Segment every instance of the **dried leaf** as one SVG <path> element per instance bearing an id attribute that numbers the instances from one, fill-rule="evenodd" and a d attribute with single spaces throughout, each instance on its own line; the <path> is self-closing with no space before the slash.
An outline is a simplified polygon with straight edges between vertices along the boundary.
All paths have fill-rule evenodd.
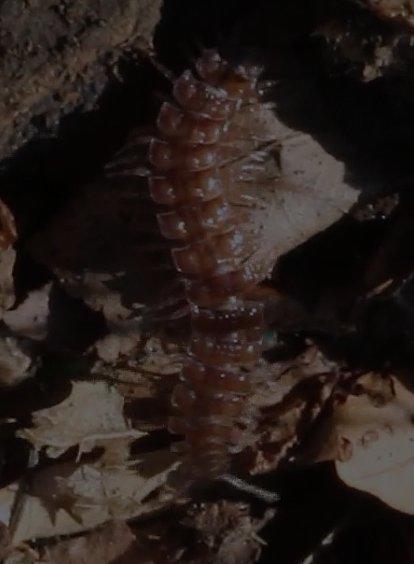
<path id="1" fill-rule="evenodd" d="M 12 337 L 7 337 L 3 338 L 0 338 L 0 385 L 10 386 L 16 385 L 32 375 L 32 371 L 33 365 L 31 356 L 24 349 L 19 341 Z"/>
<path id="2" fill-rule="evenodd" d="M 336 430 L 339 452 L 336 467 L 339 476 L 347 485 L 372 494 L 394 508 L 410 514 L 414 514 L 414 482 L 412 477 L 414 470 L 414 426 L 413 422 L 414 408 L 414 394 L 393 377 L 392 381 L 396 396 L 383 402 L 374 401 L 366 394 L 348 397 L 343 405 L 338 406 L 335 414 Z"/>
<path id="3" fill-rule="evenodd" d="M 170 375 L 179 373 L 182 366 L 183 354 L 177 346 L 173 344 L 163 343 L 159 337 L 154 336 L 147 339 L 143 348 L 142 355 L 138 358 L 137 367 L 138 370 L 145 371 L 160 375 Z"/>
<path id="4" fill-rule="evenodd" d="M 263 107 L 253 111 L 240 112 L 238 117 L 243 135 L 251 135 L 245 142 L 244 153 L 250 156 L 230 166 L 229 176 L 241 180 L 230 184 L 228 199 L 240 216 L 240 227 L 244 231 L 247 244 L 252 251 L 248 261 L 266 275 L 273 267 L 278 258 L 335 222 L 355 203 L 358 193 L 345 182 L 345 165 L 328 153 L 310 136 L 294 130 L 283 124 L 270 109 Z"/>
<path id="5" fill-rule="evenodd" d="M 11 551 L 11 539 L 9 531 L 6 525 L 2 522 L 0 522 L 0 561 L 3 562 L 5 558 Z"/>
<path id="6" fill-rule="evenodd" d="M 46 338 L 47 332 L 47 321 L 49 313 L 49 298 L 52 284 L 48 283 L 40 289 L 30 292 L 27 298 L 15 309 L 9 311 L 4 314 L 3 320 L 14 333 L 36 340 L 42 340 Z"/>
<path id="7" fill-rule="evenodd" d="M 407 0 L 403 1 L 399 0 L 364 0 L 367 7 L 375 11 L 383 17 L 394 20 L 412 27 L 414 27 L 414 4 L 413 0 Z"/>
<path id="8" fill-rule="evenodd" d="M 129 350 L 127 356 L 120 356 L 115 363 L 112 359 L 109 363 L 99 359 L 92 369 L 92 374 L 101 379 L 105 379 L 114 383 L 117 389 L 127 401 L 140 400 L 151 398 L 155 402 L 152 409 L 153 415 L 157 417 L 158 421 L 162 420 L 162 424 L 155 427 L 165 426 L 167 413 L 166 401 L 169 406 L 169 399 L 181 369 L 183 356 L 179 346 L 164 339 L 154 336 L 139 343 L 139 350 Z M 138 420 L 140 415 L 138 410 Z"/>
<path id="9" fill-rule="evenodd" d="M 316 420 L 326 403 L 331 398 L 332 392 L 338 380 L 338 368 L 336 364 L 326 359 L 316 347 L 311 346 L 305 352 L 289 363 L 279 363 L 269 367 L 269 383 L 256 393 L 252 400 L 261 410 L 258 419 L 255 441 L 243 455 L 244 463 L 251 474 L 265 473 L 275 469 L 291 447 L 299 443 L 303 430 L 308 429 L 309 425 Z"/>
<path id="10" fill-rule="evenodd" d="M 4 560 L 3 564 L 33 564 L 42 562 L 39 553 L 28 545 L 29 544 L 22 543 L 11 551 Z"/>
<path id="11" fill-rule="evenodd" d="M 12 532 L 13 542 L 17 543 L 26 539 L 51 537 L 70 534 L 90 529 L 113 519 L 125 520 L 157 510 L 170 502 L 162 490 L 148 501 L 144 501 L 150 493 L 155 492 L 165 483 L 168 473 L 176 467 L 175 456 L 168 451 L 159 451 L 145 455 L 133 463 L 123 461 L 110 465 L 104 460 L 100 460 L 95 463 L 78 465 L 74 463 L 58 464 L 36 472 L 30 485 L 12 519 L 13 523 Z"/>
<path id="12" fill-rule="evenodd" d="M 12 484 L 6 487 L 5 487 L 0 490 L 0 521 L 8 527 L 10 523 L 10 519 L 14 502 L 15 502 L 16 494 L 18 487 L 16 484 Z"/>
<path id="13" fill-rule="evenodd" d="M 274 515 L 274 510 L 268 510 L 262 519 L 255 519 L 250 515 L 249 506 L 242 503 L 233 503 L 225 501 L 221 501 L 217 503 L 210 503 L 192 507 L 183 523 L 197 530 L 200 540 L 209 551 L 202 559 L 197 559 L 192 563 L 231 564 L 249 564 L 259 559 L 264 542 L 258 537 L 257 533 Z"/>
<path id="14" fill-rule="evenodd" d="M 121 321 L 116 324 L 111 324 L 109 328 L 112 332 L 95 343 L 94 347 L 99 357 L 107 363 L 115 363 L 120 357 L 133 356 L 141 342 L 141 336 L 142 330 L 140 322 L 136 319 Z"/>
<path id="15" fill-rule="evenodd" d="M 127 524 L 119 521 L 115 521 L 107 524 L 103 527 L 84 536 L 58 542 L 57 544 L 47 549 L 47 557 L 43 560 L 44 562 L 68 564 L 109 564 L 124 554 L 130 547 L 134 545 L 135 538 Z"/>
<path id="16" fill-rule="evenodd" d="M 155 397 L 157 392 L 157 384 L 160 379 L 157 375 L 151 375 L 141 371 L 136 368 L 136 362 L 128 359 L 126 362 L 122 360 L 116 364 L 110 363 L 106 363 L 100 360 L 96 362 L 91 372 L 99 378 L 108 380 L 116 384 L 116 387 L 123 397 L 134 398 L 134 397 L 141 398 Z"/>
<path id="17" fill-rule="evenodd" d="M 131 315 L 131 311 L 122 305 L 122 299 L 120 293 L 110 288 L 110 283 L 115 281 L 117 277 L 109 274 L 86 272 L 82 274 L 73 274 L 67 271 L 57 270 L 60 282 L 71 295 L 75 297 L 82 298 L 91 309 L 102 312 L 107 320 L 115 323 L 121 320 L 125 319 Z"/>
<path id="18" fill-rule="evenodd" d="M 6 310 L 10 309 L 14 303 L 15 299 L 14 293 L 13 274 L 13 270 L 16 257 L 16 253 L 13 248 L 10 247 L 5 250 L 0 252 L 0 316 L 2 316 Z"/>
<path id="19" fill-rule="evenodd" d="M 79 455 L 83 452 L 89 452 L 97 446 L 105 446 L 108 441 L 124 439 L 131 440 L 144 435 L 144 433 L 130 428 L 123 414 L 123 399 L 116 389 L 103 382 L 75 382 L 70 396 L 60 404 L 47 409 L 38 411 L 33 414 L 33 428 L 28 428 L 18 432 L 18 436 L 29 440 L 38 452 L 45 446 L 47 455 L 52 458 L 58 457 L 69 448 L 75 445 L 79 445 Z"/>

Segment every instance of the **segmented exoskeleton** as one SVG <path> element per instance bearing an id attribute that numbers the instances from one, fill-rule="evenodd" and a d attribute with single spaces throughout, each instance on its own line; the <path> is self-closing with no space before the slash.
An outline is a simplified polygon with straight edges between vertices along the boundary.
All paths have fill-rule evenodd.
<path id="1" fill-rule="evenodd" d="M 170 419 L 170 431 L 186 436 L 187 454 L 179 473 L 185 482 L 217 478 L 229 472 L 232 454 L 244 445 L 249 426 L 248 400 L 252 389 L 251 372 L 262 354 L 263 310 L 261 303 L 251 298 L 254 287 L 267 275 L 268 259 L 248 260 L 256 250 L 240 226 L 243 220 L 243 208 L 239 212 L 229 204 L 228 195 L 234 191 L 233 163 L 245 157 L 247 132 L 238 118 L 249 106 L 254 107 L 260 102 L 257 83 L 261 70 L 257 65 L 230 66 L 214 51 L 205 51 L 196 63 L 197 79 L 189 70 L 173 81 L 173 102 L 164 102 L 157 119 L 158 137 L 150 142 L 149 158 L 153 170 L 148 184 L 152 198 L 156 203 L 170 208 L 157 214 L 160 230 L 167 239 L 176 240 L 172 255 L 177 269 L 185 281 L 186 297 L 190 305 L 191 335 L 180 383 L 175 388 L 172 402 L 178 414 Z"/>

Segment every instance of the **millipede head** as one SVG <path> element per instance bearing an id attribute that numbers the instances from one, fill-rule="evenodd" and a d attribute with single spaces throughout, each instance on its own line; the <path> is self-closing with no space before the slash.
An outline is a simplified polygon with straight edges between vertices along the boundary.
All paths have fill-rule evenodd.
<path id="1" fill-rule="evenodd" d="M 186 71 L 174 82 L 173 92 L 174 98 L 185 111 L 195 113 L 197 118 L 206 118 L 211 120 L 224 121 L 228 119 L 237 107 L 235 101 L 229 98 L 226 89 L 217 87 L 207 83 L 197 80 L 190 71 Z"/>

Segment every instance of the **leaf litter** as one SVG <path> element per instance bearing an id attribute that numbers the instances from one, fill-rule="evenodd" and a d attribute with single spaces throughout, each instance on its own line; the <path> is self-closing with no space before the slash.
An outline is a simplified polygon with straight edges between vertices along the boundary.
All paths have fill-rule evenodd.
<path id="1" fill-rule="evenodd" d="M 29 241 L 26 251 L 48 271 L 48 282 L 30 288 L 15 301 L 16 228 L 11 211 L 2 203 L 0 207 L 0 308 L 4 325 L 0 340 L 0 380 L 3 388 L 19 390 L 26 380 L 40 381 L 43 367 L 56 354 L 69 363 L 72 353 L 51 346 L 49 321 L 56 303 L 50 297 L 56 286 L 62 290 L 61 300 L 75 299 L 84 306 L 81 322 L 88 329 L 92 313 L 100 314 L 105 333 L 92 336 L 92 344 L 77 354 L 89 364 L 87 375 L 69 371 L 70 393 L 62 400 L 27 413 L 23 419 L 11 417 L 2 423 L 15 425 L 12 436 L 31 452 L 25 468 L 0 488 L 0 514 L 4 527 L 0 532 L 2 557 L 6 564 L 45 562 L 178 562 L 235 564 L 257 562 L 266 546 L 259 532 L 281 518 L 277 507 L 264 509 L 259 517 L 254 502 L 229 501 L 217 493 L 215 501 L 176 503 L 166 482 L 180 460 L 180 453 L 170 447 L 177 439 L 166 435 L 170 396 L 181 368 L 188 329 L 185 309 L 178 311 L 183 291 L 171 292 L 178 285 L 167 250 L 154 227 L 154 210 L 143 194 L 145 187 L 138 180 L 132 190 L 128 180 L 102 178 L 78 191 Z M 412 484 L 413 396 L 398 374 L 362 370 L 346 363 L 346 354 L 332 354 L 319 335 L 307 335 L 306 305 L 300 304 L 294 335 L 301 346 L 278 359 L 278 340 L 258 368 L 256 392 L 250 401 L 258 424 L 251 442 L 235 457 L 237 467 L 249 480 L 264 477 L 271 482 L 281 469 L 328 460 L 334 464 L 339 481 L 378 498 L 388 506 L 413 515 L 414 495 Z M 237 187 L 229 197 L 235 207 L 241 192 L 248 209 L 242 227 L 249 238 L 260 227 L 259 253 L 269 270 L 268 288 L 272 288 L 279 259 L 332 229 L 355 205 L 359 193 L 348 183 L 346 164 L 331 154 L 311 135 L 289 126 L 266 107 L 254 119 L 242 116 L 252 136 L 258 134 L 268 143 L 260 156 L 266 166 L 258 185 Z M 380 200 L 377 214 L 359 210 L 358 222 L 390 218 L 401 203 L 395 199 L 384 207 Z M 233 164 L 232 175 L 241 177 L 257 155 L 249 162 Z M 345 338 L 358 331 L 352 319 Z M 247 152 L 261 151 L 255 140 Z M 170 308 L 163 318 L 150 314 Z M 279 294 L 278 301 L 293 299 Z M 398 16 L 409 19 L 408 11 Z"/>
<path id="2" fill-rule="evenodd" d="M 73 203 L 36 241 L 34 256 L 52 270 L 64 292 L 81 301 L 91 310 L 103 315 L 107 332 L 83 353 L 92 359 L 90 380 L 72 380 L 72 389 L 68 397 L 59 403 L 31 413 L 31 425 L 19 429 L 15 436 L 31 444 L 30 471 L 17 487 L 8 525 L 14 547 L 35 539 L 55 539 L 59 536 L 93 532 L 48 546 L 44 558 L 60 558 L 67 562 L 95 555 L 101 555 L 98 539 L 104 544 L 106 531 L 120 530 L 120 553 L 136 542 L 125 521 L 166 509 L 172 502 L 165 480 L 180 458 L 167 447 L 133 455 L 134 444 L 165 427 L 167 413 L 163 411 L 180 370 L 186 343 L 156 324 L 148 331 L 145 318 L 146 305 L 141 291 L 131 290 L 128 275 L 112 268 L 113 256 L 108 252 L 108 271 L 104 265 L 105 254 L 101 249 L 99 269 L 79 268 L 79 257 L 73 253 L 73 241 L 59 256 L 47 249 L 48 242 L 66 244 L 65 237 L 57 232 L 76 219 L 79 208 L 82 216 L 99 211 L 84 206 L 94 199 L 88 197 L 86 193 Z M 275 241 L 272 261 L 327 227 L 354 204 L 357 192 L 344 184 L 344 165 L 329 155 L 309 136 L 295 132 L 277 120 L 272 112 L 260 117 L 269 134 L 278 137 L 277 160 L 272 153 L 267 154 L 269 173 L 277 176 L 276 184 L 266 187 L 252 209 L 249 221 L 263 224 L 264 241 Z M 242 455 L 245 473 L 258 474 L 273 471 L 292 447 L 300 443 L 298 427 L 317 418 L 337 381 L 337 369 L 310 344 L 307 351 L 290 362 L 263 364 L 267 382 L 252 400 L 260 414 L 256 441 Z M 272 516 L 273 510 L 255 522 L 249 515 L 249 505 L 219 503 L 190 509 L 182 523 L 202 539 L 203 562 L 256 562 L 263 546 L 257 533 Z M 5 314 L 5 322 L 12 332 L 31 341 L 47 343 L 51 282 L 33 291 L 18 307 Z M 140 406 L 145 399 L 151 400 L 157 418 L 151 424 Z M 320 390 L 310 398 L 298 391 L 304 380 Z M 125 260 L 119 254 L 116 261 L 127 266 L 133 261 L 127 254 L 135 251 L 131 246 L 122 250 Z M 124 194 L 109 189 L 106 197 L 113 200 L 113 209 L 120 205 L 115 201 Z M 64 266 L 53 262 L 55 256 L 64 257 Z M 109 211 L 104 207 L 100 221 L 104 223 Z M 94 244 L 89 236 L 85 245 Z M 125 411 L 133 415 L 129 421 Z"/>

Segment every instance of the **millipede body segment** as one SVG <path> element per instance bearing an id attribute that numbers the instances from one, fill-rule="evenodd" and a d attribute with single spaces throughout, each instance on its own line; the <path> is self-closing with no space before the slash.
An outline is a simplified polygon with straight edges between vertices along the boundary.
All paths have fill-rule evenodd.
<path id="1" fill-rule="evenodd" d="M 251 373 L 260 358 L 262 348 L 263 318 L 262 304 L 251 297 L 254 288 L 266 275 L 262 265 L 248 260 L 255 251 L 241 224 L 243 216 L 230 205 L 228 195 L 234 192 L 232 164 L 244 158 L 246 149 L 244 138 L 248 136 L 237 118 L 247 109 L 260 103 L 257 83 L 261 69 L 254 65 L 232 66 L 221 59 L 217 52 L 208 50 L 196 62 L 197 79 L 189 70 L 173 81 L 173 102 L 163 102 L 157 121 L 158 135 L 150 142 L 149 155 L 152 171 L 149 181 L 150 192 L 153 200 L 165 208 L 158 215 L 159 227 L 164 237 L 176 241 L 172 253 L 176 268 L 184 280 L 186 295 L 191 310 L 191 336 L 180 382 L 175 389 L 172 402 L 178 414 L 170 419 L 170 431 L 186 436 L 187 453 L 179 474 L 187 482 L 216 478 L 229 472 L 232 454 L 242 448 L 251 422 L 248 406 L 252 386 Z"/>

